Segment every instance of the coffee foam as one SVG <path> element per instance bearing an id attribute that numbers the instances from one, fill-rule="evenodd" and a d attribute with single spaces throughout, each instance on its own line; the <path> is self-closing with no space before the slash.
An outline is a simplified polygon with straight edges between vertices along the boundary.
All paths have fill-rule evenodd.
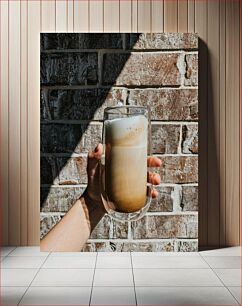
<path id="1" fill-rule="evenodd" d="M 106 144 L 121 146 L 147 146 L 147 132 L 148 122 L 146 117 L 142 115 L 138 115 L 126 118 L 119 118 L 105 121 L 105 128 L 106 134 L 105 136 L 106 140 Z"/>

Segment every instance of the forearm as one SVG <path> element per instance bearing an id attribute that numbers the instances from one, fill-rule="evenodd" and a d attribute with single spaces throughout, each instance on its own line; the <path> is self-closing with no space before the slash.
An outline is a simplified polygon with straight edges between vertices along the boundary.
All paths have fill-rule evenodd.
<path id="1" fill-rule="evenodd" d="M 85 191 L 82 197 L 78 200 L 68 212 L 56 226 L 42 239 L 40 243 L 40 247 L 41 251 L 61 251 L 66 252 L 70 251 L 74 252 L 77 251 L 81 251 L 84 245 L 89 237 L 91 232 L 103 216 L 105 212 L 102 204 L 92 201 L 89 197 Z"/>

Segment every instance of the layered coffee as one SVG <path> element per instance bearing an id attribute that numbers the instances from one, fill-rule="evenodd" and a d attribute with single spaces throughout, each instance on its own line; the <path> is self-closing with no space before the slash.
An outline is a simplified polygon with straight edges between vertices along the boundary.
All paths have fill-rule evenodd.
<path id="1" fill-rule="evenodd" d="M 147 137 L 148 121 L 146 117 L 142 115 L 128 117 L 109 120 L 105 121 L 105 188 L 108 201 L 112 202 L 116 211 L 130 213 L 141 209 L 146 204 L 147 172 Z"/>

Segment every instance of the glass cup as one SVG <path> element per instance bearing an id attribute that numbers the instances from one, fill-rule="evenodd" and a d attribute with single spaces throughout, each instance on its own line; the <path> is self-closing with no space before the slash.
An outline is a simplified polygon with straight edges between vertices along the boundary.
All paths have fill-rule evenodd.
<path id="1" fill-rule="evenodd" d="M 151 200 L 152 185 L 147 182 L 147 155 L 150 155 L 150 119 L 148 109 L 141 106 L 116 106 L 114 107 L 109 107 L 104 110 L 103 142 L 104 148 L 101 160 L 101 196 L 106 210 L 111 217 L 119 221 L 135 221 L 143 217 L 149 208 Z"/>

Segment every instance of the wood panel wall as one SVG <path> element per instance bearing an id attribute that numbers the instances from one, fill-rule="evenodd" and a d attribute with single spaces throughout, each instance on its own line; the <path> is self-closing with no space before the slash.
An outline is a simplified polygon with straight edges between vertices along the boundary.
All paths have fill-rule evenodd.
<path id="1" fill-rule="evenodd" d="M 2 244 L 7 245 L 38 245 L 39 241 L 40 155 L 40 109 L 39 94 L 40 90 L 39 73 L 39 32 L 187 32 L 197 32 L 200 37 L 200 73 L 199 82 L 200 90 L 199 97 L 200 105 L 199 152 L 200 156 L 199 167 L 199 182 L 200 186 L 199 199 L 199 240 L 201 246 L 225 246 L 239 245 L 240 211 L 239 175 L 240 119 L 240 70 L 240 1 L 179 0 L 36 0 L 1 0 L 1 144 L 1 188 Z"/>

